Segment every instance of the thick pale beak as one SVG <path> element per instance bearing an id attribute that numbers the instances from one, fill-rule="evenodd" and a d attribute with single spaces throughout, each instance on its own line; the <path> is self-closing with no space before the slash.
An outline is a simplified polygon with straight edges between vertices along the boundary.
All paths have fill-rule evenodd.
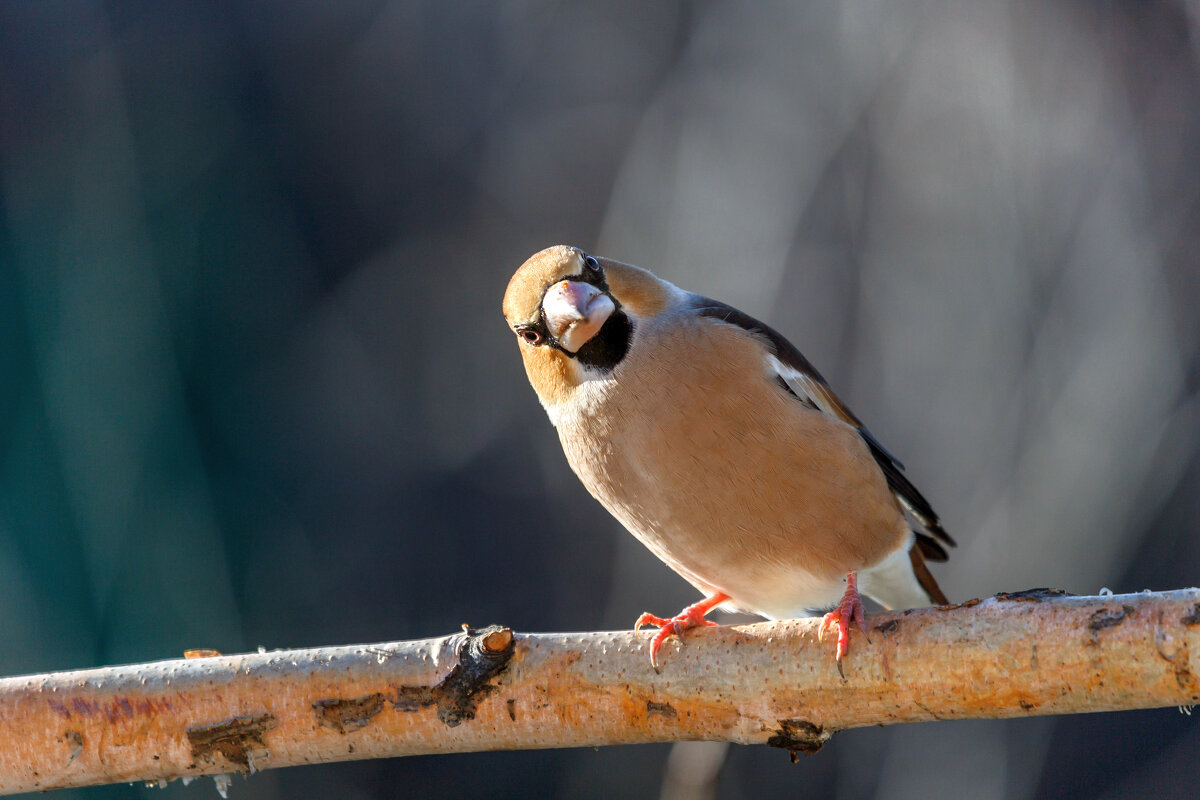
<path id="1" fill-rule="evenodd" d="M 542 301 L 542 307 L 549 331 L 565 349 L 573 353 L 577 351 L 598 332 L 616 308 L 612 300 L 606 293 L 591 284 L 574 281 L 561 281 L 548 289 Z"/>

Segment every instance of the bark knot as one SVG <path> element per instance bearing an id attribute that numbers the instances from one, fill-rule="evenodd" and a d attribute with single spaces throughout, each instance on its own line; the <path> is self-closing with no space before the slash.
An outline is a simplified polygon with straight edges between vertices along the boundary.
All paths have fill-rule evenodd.
<path id="1" fill-rule="evenodd" d="M 436 686 L 400 686 L 391 700 L 396 709 L 402 711 L 414 711 L 424 707 L 436 706 L 438 718 L 449 727 L 455 727 L 464 721 L 474 719 L 478 702 L 498 689 L 491 681 L 507 667 L 515 649 L 515 641 L 511 629 L 499 626 L 491 626 L 477 631 L 469 628 L 454 636 L 457 662 L 448 675 Z"/>
<path id="2" fill-rule="evenodd" d="M 832 732 L 827 732 L 820 726 L 806 720 L 796 719 L 779 720 L 780 728 L 766 741 L 769 746 L 778 747 L 789 751 L 791 762 L 796 763 L 801 752 L 809 756 L 819 751 L 832 735 Z"/>
<path id="3" fill-rule="evenodd" d="M 249 772 L 251 759 L 256 751 L 263 755 L 268 751 L 263 737 L 268 730 L 277 726 L 273 714 L 264 712 L 259 714 L 239 716 L 223 722 L 189 727 L 185 732 L 191 746 L 193 759 L 199 760 L 204 759 L 211 760 L 218 754 L 244 772 Z"/>

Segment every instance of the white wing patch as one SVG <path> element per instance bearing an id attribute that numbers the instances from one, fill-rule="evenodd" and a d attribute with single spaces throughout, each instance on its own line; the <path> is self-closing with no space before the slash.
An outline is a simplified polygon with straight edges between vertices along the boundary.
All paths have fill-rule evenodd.
<path id="1" fill-rule="evenodd" d="M 783 363 L 773 354 L 768 353 L 766 359 L 770 371 L 783 381 L 788 388 L 805 404 L 836 417 L 841 417 L 833 407 L 829 404 L 819 383 L 813 380 L 812 376 L 806 373 L 795 369 Z"/>

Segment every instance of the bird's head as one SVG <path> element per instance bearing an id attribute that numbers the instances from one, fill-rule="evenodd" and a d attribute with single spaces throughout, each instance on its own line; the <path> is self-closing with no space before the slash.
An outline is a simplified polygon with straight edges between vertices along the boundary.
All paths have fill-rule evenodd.
<path id="1" fill-rule="evenodd" d="M 577 357 L 581 349 L 596 336 L 619 306 L 607 284 L 604 266 L 598 259 L 571 247 L 557 246 L 539 252 L 526 261 L 510 280 L 503 302 L 504 316 L 524 347 L 549 348 L 567 358 Z"/>
<path id="2" fill-rule="evenodd" d="M 633 316 L 656 310 L 665 302 L 666 285 L 644 269 L 589 255 L 577 248 L 559 245 L 534 254 L 516 271 L 508 285 L 503 302 L 503 313 L 510 328 L 516 335 L 529 378 L 545 405 L 552 405 L 562 394 L 591 375 L 612 371 L 628 353 L 634 330 Z"/>

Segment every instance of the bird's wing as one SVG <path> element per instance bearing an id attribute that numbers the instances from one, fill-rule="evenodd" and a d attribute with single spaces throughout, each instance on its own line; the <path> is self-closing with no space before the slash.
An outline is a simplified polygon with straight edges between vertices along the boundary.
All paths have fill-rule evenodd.
<path id="1" fill-rule="evenodd" d="M 946 532 L 931 505 L 903 473 L 904 465 L 886 449 L 838 397 L 816 369 L 795 346 L 773 328 L 726 304 L 696 295 L 691 309 L 697 314 L 737 326 L 761 338 L 768 347 L 770 362 L 780 386 L 799 402 L 836 418 L 854 427 L 863 439 L 886 478 L 889 487 L 901 503 L 921 524 L 928 536 L 918 534 L 917 542 L 923 555 L 930 560 L 943 561 L 947 559 L 947 553 L 938 541 L 952 546 L 956 543 Z"/>

